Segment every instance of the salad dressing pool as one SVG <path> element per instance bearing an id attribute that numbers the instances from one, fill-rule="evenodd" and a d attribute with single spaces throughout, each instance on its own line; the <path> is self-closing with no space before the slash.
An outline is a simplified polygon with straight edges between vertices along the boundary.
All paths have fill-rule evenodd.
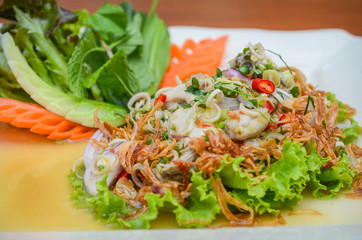
<path id="1" fill-rule="evenodd" d="M 14 128 L 6 124 L 0 123 L 0 214 L 0 231 L 61 231 L 84 230 L 109 230 L 105 224 L 98 223 L 91 214 L 77 209 L 71 204 L 70 195 L 72 190 L 67 177 L 75 160 L 81 156 L 86 145 L 86 141 L 70 143 L 66 142 L 60 143 L 55 143 L 45 138 L 21 129 Z M 323 215 L 304 214 L 300 215 L 288 216 L 289 211 L 283 211 L 282 213 L 288 225 L 316 225 L 339 224 L 351 224 L 362 223 L 362 207 L 359 201 L 346 198 L 342 192 L 337 200 L 316 200 L 307 194 L 296 210 L 311 209 L 318 211 Z M 165 213 L 152 223 L 152 228 L 176 228 L 177 225 L 173 215 L 169 213 Z"/>

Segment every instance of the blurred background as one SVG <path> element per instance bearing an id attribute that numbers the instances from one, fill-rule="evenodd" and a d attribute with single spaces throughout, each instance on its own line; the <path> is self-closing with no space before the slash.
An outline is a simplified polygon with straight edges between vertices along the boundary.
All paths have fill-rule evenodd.
<path id="1" fill-rule="evenodd" d="M 255 28 L 275 30 L 296 30 L 330 28 L 338 28 L 343 29 L 355 35 L 362 36 L 362 0 L 159 0 L 157 11 L 158 15 L 165 21 L 168 26 L 185 25 L 194 26 L 217 27 L 246 28 Z M 84 8 L 93 13 L 105 2 L 120 3 L 122 0 L 58 0 L 58 4 L 67 9 L 76 10 L 74 9 Z M 135 9 L 147 12 L 151 6 L 152 0 L 129 0 L 133 5 Z"/>

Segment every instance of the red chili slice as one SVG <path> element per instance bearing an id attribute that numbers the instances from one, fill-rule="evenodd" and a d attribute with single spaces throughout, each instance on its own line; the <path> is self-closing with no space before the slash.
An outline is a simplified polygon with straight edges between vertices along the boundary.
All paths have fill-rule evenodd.
<path id="1" fill-rule="evenodd" d="M 295 115 L 291 114 L 284 114 L 280 117 L 279 122 L 282 122 L 278 124 L 279 126 L 282 125 L 289 123 L 293 121 L 294 121 L 298 120 L 298 116 L 294 114 Z"/>
<path id="2" fill-rule="evenodd" d="M 167 95 L 163 94 L 160 94 L 155 100 L 154 105 L 155 105 L 160 101 L 162 101 L 164 103 L 167 99 Z"/>
<path id="3" fill-rule="evenodd" d="M 128 179 L 130 178 L 130 174 L 125 171 L 124 171 L 119 175 L 119 179 L 120 178 L 124 177 Z"/>
<path id="4" fill-rule="evenodd" d="M 209 127 L 216 127 L 214 125 L 210 124 L 202 123 L 202 127 L 204 128 Z"/>
<path id="5" fill-rule="evenodd" d="M 181 171 L 188 172 L 189 170 L 189 166 L 183 163 L 178 163 L 180 162 L 176 163 Z"/>
<path id="6" fill-rule="evenodd" d="M 275 90 L 275 86 L 273 82 L 271 81 L 258 78 L 255 78 L 252 83 L 252 89 L 260 93 L 264 93 L 269 94 L 273 93 Z"/>
<path id="7" fill-rule="evenodd" d="M 270 101 L 267 100 L 265 104 L 264 103 L 263 107 L 267 108 L 269 113 L 272 113 L 274 110 L 275 109 L 273 105 Z"/>
<path id="8" fill-rule="evenodd" d="M 275 124 L 269 123 L 265 130 L 271 129 L 276 130 L 278 128 L 278 124 Z"/>

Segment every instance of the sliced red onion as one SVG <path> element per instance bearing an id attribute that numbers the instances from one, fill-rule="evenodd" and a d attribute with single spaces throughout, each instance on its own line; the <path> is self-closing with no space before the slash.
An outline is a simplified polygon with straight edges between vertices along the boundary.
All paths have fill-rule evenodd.
<path id="1" fill-rule="evenodd" d="M 99 142 L 102 137 L 105 137 L 101 130 L 97 130 L 93 136 L 91 138 L 88 144 L 87 144 L 83 155 L 84 159 L 83 163 L 86 169 L 87 168 L 88 168 L 92 160 L 98 151 L 98 150 L 92 143 L 92 139 L 98 140 Z"/>
<path id="2" fill-rule="evenodd" d="M 179 140 L 184 138 L 188 138 L 190 136 L 186 135 L 176 134 L 171 134 L 171 138 L 174 139 Z"/>
<path id="3" fill-rule="evenodd" d="M 278 88 L 277 89 L 276 87 L 275 92 L 280 93 L 283 95 L 284 100 L 291 98 L 293 98 L 293 96 L 289 93 L 282 89 Z"/>
<path id="4" fill-rule="evenodd" d="M 238 93 L 237 98 L 240 102 L 241 103 L 246 107 L 251 108 L 253 107 L 246 101 L 242 98 L 240 94 L 239 95 Z"/>
<path id="5" fill-rule="evenodd" d="M 236 76 L 241 80 L 248 81 L 246 82 L 250 82 L 254 79 L 251 79 L 247 77 L 238 71 L 238 70 L 231 68 L 230 69 L 224 70 L 222 72 L 224 76 L 227 76 L 231 78 L 235 76 Z"/>
<path id="6" fill-rule="evenodd" d="M 95 159 L 102 151 L 98 150 L 94 144 L 90 141 L 87 145 L 84 152 L 84 158 L 83 163 L 86 169 L 84 176 L 84 186 L 86 190 L 89 194 L 93 196 L 97 194 L 96 182 L 102 180 L 104 174 L 108 174 L 107 183 L 108 188 L 115 182 L 117 177 L 123 169 L 118 160 L 118 155 L 110 152 L 110 148 L 108 148 L 106 152 L 103 152 L 104 155 L 111 155 L 111 154 L 116 156 L 116 161 L 112 165 L 108 171 L 103 174 L 99 175 L 92 173 L 92 164 L 95 164 Z M 90 138 L 99 141 L 103 137 L 107 137 L 99 130 Z M 115 143 L 113 147 L 117 147 L 125 142 L 121 141 Z"/>

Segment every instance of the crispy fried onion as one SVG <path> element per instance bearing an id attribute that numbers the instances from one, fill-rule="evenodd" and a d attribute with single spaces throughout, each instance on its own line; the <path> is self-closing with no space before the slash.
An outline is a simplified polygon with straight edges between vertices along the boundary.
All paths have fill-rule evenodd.
<path id="1" fill-rule="evenodd" d="M 276 142 L 275 138 L 273 138 L 261 144 L 260 148 L 266 150 L 268 154 L 274 156 L 275 159 L 280 159 L 283 155 Z"/>
<path id="2" fill-rule="evenodd" d="M 301 210 L 289 212 L 289 214 L 287 215 L 291 216 L 296 215 L 300 215 L 309 214 L 322 216 L 323 215 L 319 212 L 315 210 L 309 209 L 303 209 L 305 210 Z"/>
<path id="3" fill-rule="evenodd" d="M 195 162 L 195 163 L 200 171 L 201 171 L 208 174 L 212 174 L 215 170 L 219 168 L 221 160 L 222 160 L 222 155 L 212 153 L 204 152 Z"/>
<path id="4" fill-rule="evenodd" d="M 337 102 L 330 102 L 327 108 L 325 101 L 326 93 L 322 91 L 318 91 L 314 90 L 314 91 L 309 92 L 309 96 L 301 96 L 297 98 L 289 99 L 285 102 L 284 107 L 291 109 L 295 112 L 297 121 L 293 121 L 286 125 L 285 128 L 289 133 L 289 138 L 294 141 L 304 144 L 315 140 L 317 144 L 317 150 L 321 155 L 323 157 L 330 157 L 329 161 L 322 166 L 325 168 L 332 166 L 338 166 L 338 157 L 334 151 L 337 142 L 339 138 L 344 137 L 341 130 L 336 126 L 339 108 L 339 107 Z M 348 110 L 352 113 L 354 111 Z"/>
<path id="5" fill-rule="evenodd" d="M 198 169 L 206 173 L 210 173 L 216 170 L 220 165 L 223 155 L 227 154 L 232 157 L 243 156 L 246 158 L 245 163 L 243 166 L 249 168 L 254 169 L 257 176 L 262 169 L 261 166 L 266 159 L 269 170 L 270 164 L 270 153 L 275 155 L 281 158 L 281 154 L 278 148 L 271 145 L 271 141 L 268 145 L 270 150 L 269 154 L 267 149 L 250 145 L 239 145 L 234 142 L 228 138 L 225 132 L 218 128 L 218 131 L 210 130 L 206 131 L 206 135 L 208 139 L 208 142 L 204 137 L 198 138 L 192 138 L 189 144 L 191 149 L 201 156 L 195 160 L 196 166 L 197 164 Z M 253 164 L 257 160 L 261 161 L 257 164 Z"/>
<path id="6" fill-rule="evenodd" d="M 127 201 L 132 207 L 135 207 L 137 202 L 136 203 L 135 199 L 137 195 L 137 191 L 136 191 L 132 182 L 133 181 L 131 181 L 124 177 L 121 177 L 116 183 L 116 184 L 112 192 L 116 195 Z"/>
<path id="7" fill-rule="evenodd" d="M 253 209 L 241 201 L 234 198 L 227 192 L 222 183 L 220 178 L 218 178 L 215 183 L 215 181 L 212 175 L 210 175 L 211 181 L 212 179 L 213 186 L 216 191 L 218 202 L 221 209 L 224 215 L 228 221 L 234 225 L 243 226 L 252 226 L 254 223 L 254 213 Z M 227 204 L 235 206 L 240 212 L 243 212 L 240 214 L 236 214 L 232 213 Z M 242 214 L 246 212 L 248 212 L 248 214 Z"/>
<path id="8" fill-rule="evenodd" d="M 348 193 L 347 192 L 346 197 L 353 199 L 362 199 L 362 176 L 361 174 L 353 181 L 352 186 L 353 192 Z"/>
<path id="9" fill-rule="evenodd" d="M 110 133 L 100 121 L 98 117 L 98 112 L 101 107 L 99 107 L 95 110 L 94 115 L 94 120 L 96 124 L 96 125 L 102 132 L 106 137 L 111 138 L 112 138 L 111 134 Z"/>

